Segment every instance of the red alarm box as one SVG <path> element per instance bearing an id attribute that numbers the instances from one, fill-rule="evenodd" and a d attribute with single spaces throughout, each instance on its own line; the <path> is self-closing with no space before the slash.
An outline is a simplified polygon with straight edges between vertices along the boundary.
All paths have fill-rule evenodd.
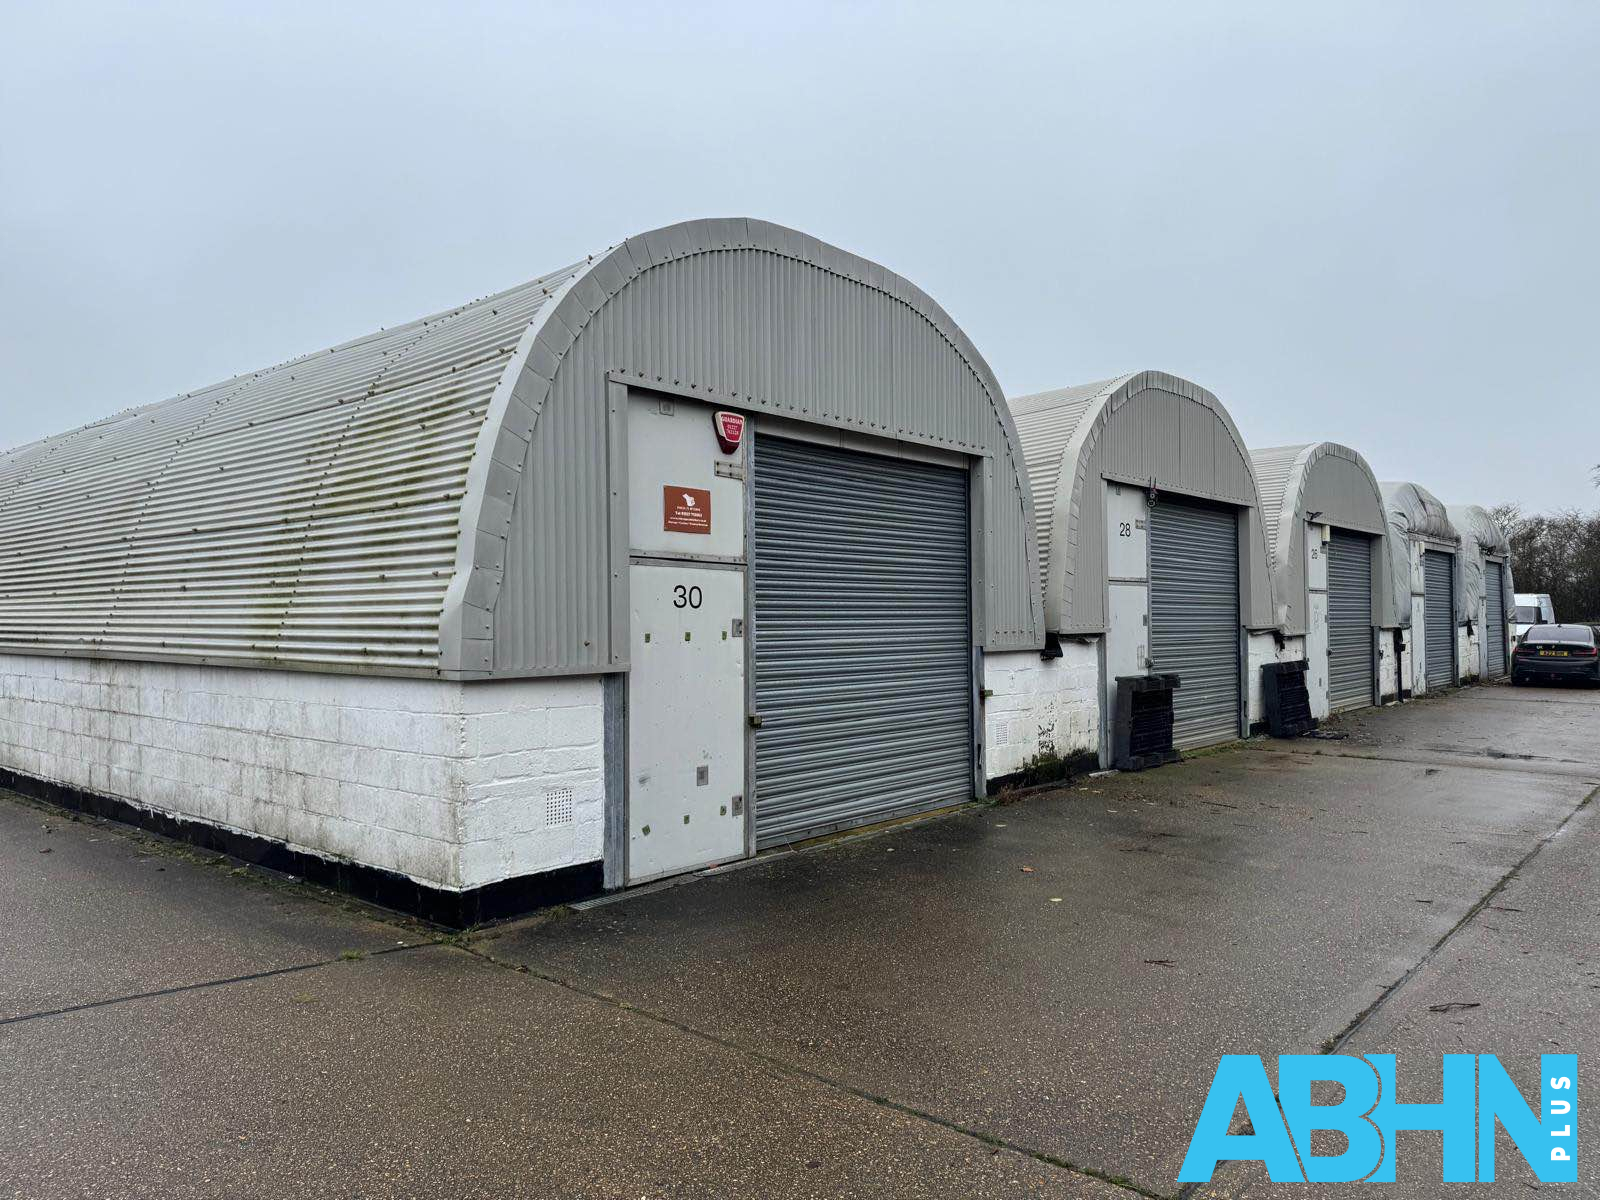
<path id="1" fill-rule="evenodd" d="M 742 442 L 747 421 L 743 414 L 726 411 L 716 411 L 713 417 L 715 432 L 723 453 L 731 455 L 737 451 Z"/>

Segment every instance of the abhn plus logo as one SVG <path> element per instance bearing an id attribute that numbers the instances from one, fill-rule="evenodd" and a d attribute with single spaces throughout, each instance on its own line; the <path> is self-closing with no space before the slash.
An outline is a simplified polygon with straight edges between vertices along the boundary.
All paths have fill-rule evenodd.
<path id="1" fill-rule="evenodd" d="M 1283 1055 L 1278 1058 L 1278 1093 L 1275 1097 L 1259 1055 L 1222 1056 L 1178 1177 L 1179 1182 L 1209 1182 L 1219 1161 L 1261 1160 L 1273 1182 L 1393 1182 L 1396 1177 L 1396 1133 L 1401 1130 L 1436 1130 L 1442 1137 L 1444 1182 L 1494 1182 L 1496 1121 L 1505 1129 L 1541 1183 L 1577 1181 L 1576 1055 L 1542 1055 L 1540 1110 L 1537 1116 L 1494 1055 L 1444 1054 L 1442 1100 L 1438 1103 L 1399 1103 L 1396 1099 L 1396 1057 L 1375 1054 L 1362 1057 L 1343 1055 Z M 1337 1131 L 1347 1138 L 1347 1148 L 1340 1155 L 1311 1155 L 1311 1137 L 1314 1130 Z M 1335 1104 L 1312 1104 L 1312 1085 L 1320 1080 L 1342 1085 L 1343 1097 Z M 1241 1099 L 1253 1133 L 1232 1135 L 1227 1130 Z"/>

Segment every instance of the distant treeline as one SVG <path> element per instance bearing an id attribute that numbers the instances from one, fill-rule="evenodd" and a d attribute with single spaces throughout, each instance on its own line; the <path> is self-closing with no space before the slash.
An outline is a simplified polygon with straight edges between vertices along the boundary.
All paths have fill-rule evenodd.
<path id="1" fill-rule="evenodd" d="M 1504 504 L 1490 510 L 1511 541 L 1512 571 L 1516 592 L 1550 594 L 1558 621 L 1579 623 L 1600 623 L 1600 511 L 1586 514 L 1576 508 L 1548 514 L 1525 515 L 1515 504 Z"/>

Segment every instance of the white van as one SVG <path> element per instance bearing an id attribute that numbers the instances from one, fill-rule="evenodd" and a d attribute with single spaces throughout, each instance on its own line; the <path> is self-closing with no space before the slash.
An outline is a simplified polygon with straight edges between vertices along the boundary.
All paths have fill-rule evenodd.
<path id="1" fill-rule="evenodd" d="M 1513 642 L 1519 642 L 1529 628 L 1537 624 L 1555 624 L 1556 620 L 1550 596 L 1544 593 L 1517 593 L 1515 597 L 1515 609 L 1513 621 Z"/>

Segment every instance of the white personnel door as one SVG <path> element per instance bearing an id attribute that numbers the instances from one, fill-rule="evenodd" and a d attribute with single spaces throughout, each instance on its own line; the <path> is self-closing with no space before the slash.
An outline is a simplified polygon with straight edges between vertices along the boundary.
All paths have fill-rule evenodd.
<path id="1" fill-rule="evenodd" d="M 627 695 L 626 881 L 633 884 L 742 857 L 746 852 L 745 484 L 746 442 L 729 455 L 719 445 L 708 405 L 632 392 L 628 409 L 630 660 Z"/>
<path id="2" fill-rule="evenodd" d="M 743 729 L 745 673 L 745 639 L 733 636 L 744 615 L 744 571 L 663 563 L 631 565 L 632 638 L 628 712 L 629 751 L 628 880 L 633 883 L 741 857 L 745 847 L 743 804 L 745 761 Z"/>

